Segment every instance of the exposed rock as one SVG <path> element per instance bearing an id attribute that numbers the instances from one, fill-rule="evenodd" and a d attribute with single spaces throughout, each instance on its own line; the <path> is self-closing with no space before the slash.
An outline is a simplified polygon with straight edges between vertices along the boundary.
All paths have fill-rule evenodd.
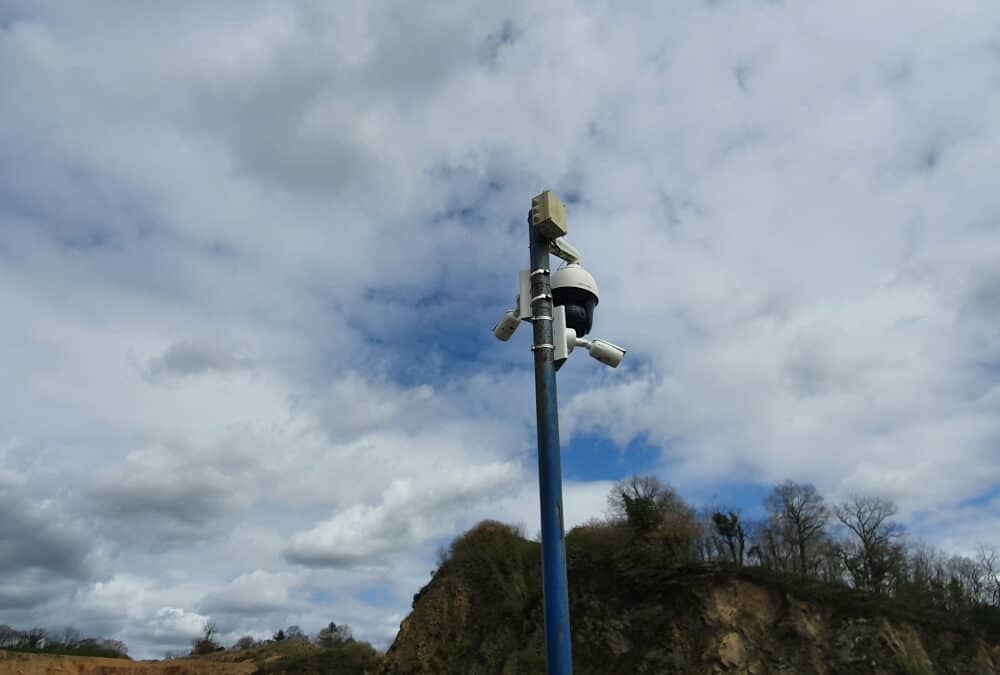
<path id="1" fill-rule="evenodd" d="M 740 570 L 716 566 L 677 566 L 615 544 L 595 554 L 593 541 L 582 547 L 570 534 L 568 546 L 574 662 L 576 675 L 734 673 L 803 675 L 807 674 L 954 673 L 1000 673 L 1000 648 L 944 616 L 915 617 L 886 601 L 835 588 L 773 577 L 753 568 Z M 539 547 L 498 524 L 476 529 L 456 542 L 452 555 L 422 592 L 383 661 L 379 675 L 427 674 L 444 675 L 532 674 L 545 672 Z"/>

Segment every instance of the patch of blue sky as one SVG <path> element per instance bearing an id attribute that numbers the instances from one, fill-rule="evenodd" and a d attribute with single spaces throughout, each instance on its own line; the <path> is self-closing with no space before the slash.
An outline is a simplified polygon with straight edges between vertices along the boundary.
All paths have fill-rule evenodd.
<path id="1" fill-rule="evenodd" d="M 305 600 L 312 605 L 325 607 L 334 605 L 337 599 L 335 594 L 328 590 L 317 588 L 304 589 Z"/>
<path id="2" fill-rule="evenodd" d="M 650 442 L 645 436 L 637 437 L 623 447 L 599 433 L 588 433 L 575 435 L 570 442 L 563 441 L 562 464 L 564 479 L 578 481 L 618 480 L 635 475 L 654 475 L 664 483 L 674 488 L 695 507 L 711 506 L 737 510 L 751 517 L 757 517 L 764 514 L 763 502 L 774 486 L 752 481 L 733 481 L 721 483 L 714 482 L 710 485 L 684 484 L 672 479 L 669 463 L 663 464 L 663 447 Z"/>
<path id="3" fill-rule="evenodd" d="M 708 507 L 738 511 L 746 517 L 755 518 L 763 517 L 766 512 L 763 502 L 773 489 L 772 485 L 756 482 L 730 481 L 732 482 L 716 483 L 711 486 L 687 491 L 681 490 L 684 497 L 697 507 Z"/>
<path id="4" fill-rule="evenodd" d="M 361 589 L 358 595 L 359 599 L 366 605 L 383 608 L 394 608 L 398 607 L 399 599 L 392 591 L 390 587 L 386 585 L 372 585 Z"/>
<path id="5" fill-rule="evenodd" d="M 576 434 L 569 443 L 563 442 L 562 465 L 564 479 L 579 481 L 616 480 L 630 476 L 654 473 L 661 454 L 661 448 L 651 444 L 643 437 L 636 438 L 622 448 L 609 438 L 599 434 Z"/>
<path id="6" fill-rule="evenodd" d="M 958 508 L 963 509 L 976 509 L 990 506 L 995 501 L 1000 500 L 1000 486 L 997 486 L 976 496 L 963 500 L 958 504 Z"/>
<path id="7" fill-rule="evenodd" d="M 481 360 L 484 351 L 495 348 L 491 321 L 484 309 L 470 307 L 471 303 L 452 296 L 448 291 L 439 289 L 419 297 L 382 290 L 369 296 L 370 308 L 351 312 L 347 321 L 363 335 L 368 344 L 377 348 L 385 348 L 385 356 L 393 361 L 389 366 L 396 381 L 405 387 L 450 378 L 464 376 L 482 369 Z M 493 322 L 503 313 L 499 309 Z"/>

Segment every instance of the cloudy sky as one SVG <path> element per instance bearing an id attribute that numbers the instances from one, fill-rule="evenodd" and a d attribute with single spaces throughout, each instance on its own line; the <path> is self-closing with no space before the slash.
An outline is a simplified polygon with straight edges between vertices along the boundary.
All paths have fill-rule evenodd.
<path id="1" fill-rule="evenodd" d="M 443 543 L 486 516 L 538 528 L 529 330 L 499 344 L 489 330 L 516 293 L 516 271 L 527 265 L 525 215 L 532 195 L 551 187 L 568 202 L 571 236 L 603 289 L 594 332 L 631 350 L 618 371 L 578 355 L 559 373 L 568 526 L 601 514 L 609 482 L 632 473 L 655 473 L 697 504 L 712 500 L 752 509 L 775 481 L 812 481 L 832 499 L 857 491 L 893 498 L 913 535 L 958 552 L 996 535 L 1000 508 L 1000 6 L 990 0 L 835 2 L 736 0 L 630 3 L 628 12 L 608 2 L 361 2 L 70 3 L 0 0 L 0 566 L 0 623 L 75 627 L 121 640 L 139 657 L 183 651 L 206 619 L 216 620 L 226 642 L 296 623 L 311 632 L 333 619 L 382 647 L 389 643 Z"/>

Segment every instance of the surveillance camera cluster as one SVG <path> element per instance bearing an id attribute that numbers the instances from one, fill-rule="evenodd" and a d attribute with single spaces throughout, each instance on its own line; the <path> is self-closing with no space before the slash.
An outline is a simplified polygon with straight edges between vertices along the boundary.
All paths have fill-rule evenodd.
<path id="1" fill-rule="evenodd" d="M 583 339 L 592 329 L 595 309 L 599 301 L 599 291 L 593 276 L 581 266 L 579 252 L 561 238 L 554 241 L 552 245 L 553 252 L 572 261 L 554 272 L 551 279 L 553 307 L 553 324 L 554 358 L 558 369 L 576 346 L 586 349 L 593 358 L 615 369 L 623 360 L 626 350 L 608 341 L 600 339 Z M 494 335 L 501 341 L 508 341 L 514 334 L 521 321 L 531 319 L 530 305 L 524 301 L 530 294 L 528 287 L 528 271 L 522 271 L 520 275 L 521 291 L 515 302 L 515 309 L 508 310 L 493 329 Z"/>

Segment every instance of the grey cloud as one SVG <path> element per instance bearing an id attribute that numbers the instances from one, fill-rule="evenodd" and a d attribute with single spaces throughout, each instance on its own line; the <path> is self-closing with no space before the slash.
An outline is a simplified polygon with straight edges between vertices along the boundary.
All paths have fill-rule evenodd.
<path id="1" fill-rule="evenodd" d="M 481 62 L 488 65 L 495 65 L 500 57 L 503 50 L 515 44 L 524 34 L 524 29 L 516 24 L 512 19 L 506 19 L 499 28 L 487 36 L 479 49 Z"/>
<path id="2" fill-rule="evenodd" d="M 18 495 L 11 486 L 0 486 L 0 545 L 0 575 L 33 568 L 62 577 L 81 579 L 88 578 L 92 572 L 88 560 L 91 548 L 83 533 L 67 524 L 65 515 L 58 512 L 54 507 L 28 495 Z"/>
<path id="3" fill-rule="evenodd" d="M 1000 272 L 992 265 L 985 268 L 980 268 L 975 275 L 970 274 L 971 280 L 960 309 L 962 317 L 973 321 L 983 320 L 996 326 L 1000 319 Z"/>
<path id="4" fill-rule="evenodd" d="M 233 348 L 204 342 L 182 341 L 173 344 L 160 356 L 150 360 L 147 366 L 148 375 L 154 379 L 170 376 L 187 376 L 208 373 L 218 373 L 222 374 L 254 368 L 255 363 L 253 359 Z"/>
<path id="5" fill-rule="evenodd" d="M 151 516 L 161 517 L 183 525 L 196 527 L 204 524 L 224 514 L 228 510 L 230 495 L 219 485 L 203 478 L 174 476 L 175 481 L 163 482 L 140 478 L 107 480 L 92 490 L 97 512 L 107 516 L 130 519 Z M 194 473 L 198 468 L 192 467 Z"/>
<path id="6" fill-rule="evenodd" d="M 88 510 L 109 519 L 109 526 L 117 520 L 126 532 L 136 528 L 137 523 L 146 523 L 139 529 L 141 534 L 155 537 L 162 544 L 172 540 L 181 541 L 207 535 L 220 519 L 251 500 L 260 468 L 257 459 L 239 446 L 242 440 L 238 437 L 223 444 L 197 448 L 180 445 L 164 445 L 130 452 L 122 463 L 108 467 L 95 477 L 85 500 Z"/>
<path id="7" fill-rule="evenodd" d="M 0 583 L 0 607 L 12 612 L 20 611 L 21 615 L 31 620 L 32 613 L 42 606 L 56 599 L 69 597 L 80 585 L 80 581 L 67 579 L 54 576 L 47 570 L 33 568 L 6 572 L 6 576 Z"/>
<path id="8" fill-rule="evenodd" d="M 213 615 L 219 613 L 244 615 L 267 614 L 290 611 L 297 608 L 302 609 L 301 603 L 293 600 L 289 595 L 289 588 L 295 584 L 295 576 L 288 574 L 273 574 L 260 570 L 240 576 L 223 589 L 207 594 L 198 604 L 199 611 Z"/>
<path id="9" fill-rule="evenodd" d="M 29 609 L 43 604 L 55 598 L 64 597 L 77 588 L 107 572 L 107 562 L 98 546 L 98 540 L 57 503 L 32 495 L 26 487 L 2 482 L 0 477 L 0 583 L 0 607 L 11 609 Z"/>

